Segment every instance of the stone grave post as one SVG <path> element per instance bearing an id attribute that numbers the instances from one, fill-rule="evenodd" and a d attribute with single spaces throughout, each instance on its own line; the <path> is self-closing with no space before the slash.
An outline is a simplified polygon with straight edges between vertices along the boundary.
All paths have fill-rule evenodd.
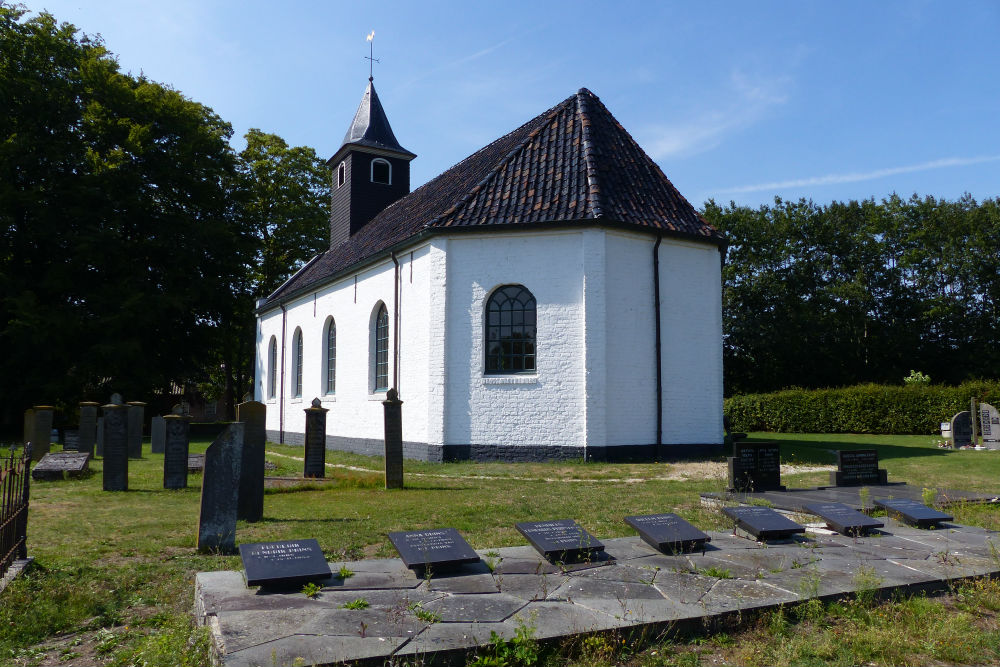
<path id="1" fill-rule="evenodd" d="M 1000 416 L 995 407 L 990 404 L 981 402 L 979 406 L 980 412 L 980 431 L 982 435 L 983 445 L 992 450 L 1000 449 Z"/>
<path id="2" fill-rule="evenodd" d="M 165 489 L 182 489 L 187 487 L 189 444 L 189 422 L 186 417 L 174 414 L 163 417 L 164 425 L 164 468 L 163 485 Z"/>
<path id="3" fill-rule="evenodd" d="M 403 403 L 399 398 L 395 388 L 390 388 L 387 393 L 386 398 L 383 402 L 384 410 L 384 445 L 385 467 L 385 488 L 390 489 L 404 488 L 403 471 L 403 449 L 402 430 L 401 407 Z"/>
<path id="4" fill-rule="evenodd" d="M 165 443 L 165 424 L 164 417 L 160 416 L 156 416 L 151 419 L 151 453 L 164 453 Z"/>
<path id="5" fill-rule="evenodd" d="M 112 398 L 112 403 L 102 407 L 103 419 L 104 462 L 103 469 L 103 490 L 108 491 L 127 491 L 128 484 L 128 406 L 115 403 L 116 398 L 119 402 L 121 397 L 116 394 Z"/>
<path id="6" fill-rule="evenodd" d="M 238 494 L 242 461 L 242 451 L 245 432 L 244 423 L 230 423 L 224 432 L 219 435 L 206 451 L 202 487 L 198 531 L 198 551 L 229 553 L 235 551 Z"/>
<path id="7" fill-rule="evenodd" d="M 97 410 L 100 405 L 96 402 L 88 402 L 79 403 L 79 451 L 88 453 L 93 455 L 97 433 Z"/>
<path id="8" fill-rule="evenodd" d="M 147 403 L 135 401 L 131 401 L 127 403 L 128 408 L 128 454 L 130 458 L 142 458 L 142 443 L 144 420 L 144 408 Z"/>
<path id="9" fill-rule="evenodd" d="M 104 418 L 102 416 L 97 418 L 97 427 L 95 447 L 95 456 L 99 457 L 103 457 L 104 451 Z"/>
<path id="10" fill-rule="evenodd" d="M 32 441 L 32 459 L 37 462 L 46 454 L 50 452 L 51 442 L 50 444 L 54 407 L 42 405 L 33 407 L 33 421 L 31 433 Z"/>
<path id="11" fill-rule="evenodd" d="M 305 409 L 305 418 L 304 477 L 311 478 L 325 478 L 326 426 L 326 415 L 329 410 L 321 407 L 321 400 L 314 397 L 310 408 Z"/>
<path id="12" fill-rule="evenodd" d="M 236 405 L 236 420 L 245 424 L 245 432 L 238 504 L 238 518 L 251 522 L 259 521 L 263 517 L 265 448 L 266 436 L 266 406 L 262 403 L 250 400 Z"/>

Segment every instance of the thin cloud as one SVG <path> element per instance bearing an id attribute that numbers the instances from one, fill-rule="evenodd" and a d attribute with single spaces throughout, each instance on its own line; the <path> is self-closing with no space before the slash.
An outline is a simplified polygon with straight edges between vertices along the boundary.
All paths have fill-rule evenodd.
<path id="1" fill-rule="evenodd" d="M 1000 161 L 1000 155 L 961 158 L 959 157 L 946 158 L 910 165 L 875 170 L 867 172 L 855 172 L 827 175 L 807 178 L 739 186 L 720 189 L 719 192 L 740 193 L 746 193 L 776 190 L 782 190 L 805 187 L 861 182 L 873 180 L 895 175 L 944 168 L 969 166 L 982 163 Z"/>

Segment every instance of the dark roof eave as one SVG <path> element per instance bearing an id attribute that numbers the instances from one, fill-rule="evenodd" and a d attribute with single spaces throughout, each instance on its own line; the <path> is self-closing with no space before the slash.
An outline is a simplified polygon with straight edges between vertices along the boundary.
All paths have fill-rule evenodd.
<path id="1" fill-rule="evenodd" d="M 482 225 L 470 225 L 448 226 L 425 228 L 419 233 L 329 275 L 305 285 L 273 300 L 269 300 L 255 311 L 255 315 L 261 315 L 291 301 L 371 265 L 390 257 L 393 253 L 423 241 L 430 237 L 452 232 L 481 233 L 495 231 L 512 231 L 546 229 L 593 227 L 604 227 L 690 241 L 700 242 L 717 247 L 720 253 L 725 253 L 729 243 L 725 236 L 707 236 L 653 227 L 645 227 L 619 221 L 600 218 L 586 218 L 582 219 Z"/>

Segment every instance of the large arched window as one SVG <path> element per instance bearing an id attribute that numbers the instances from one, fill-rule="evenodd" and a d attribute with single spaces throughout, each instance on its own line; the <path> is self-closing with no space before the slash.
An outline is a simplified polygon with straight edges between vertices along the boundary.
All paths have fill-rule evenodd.
<path id="1" fill-rule="evenodd" d="M 374 391 L 383 391 L 388 389 L 389 377 L 389 320 L 386 307 L 383 302 L 379 307 L 374 322 L 374 353 L 373 357 Z"/>
<path id="2" fill-rule="evenodd" d="M 268 398 L 273 400 L 276 396 L 277 380 L 277 340 L 273 335 L 270 340 L 267 375 L 268 377 Z"/>
<path id="3" fill-rule="evenodd" d="M 324 339 L 325 344 L 324 353 L 324 394 L 331 395 L 335 393 L 336 367 L 336 324 L 332 317 L 327 320 Z"/>
<path id="4" fill-rule="evenodd" d="M 391 166 L 390 162 L 382 158 L 374 158 L 371 162 L 371 182 L 375 183 L 391 185 Z"/>
<path id="5" fill-rule="evenodd" d="M 486 374 L 507 374 L 536 372 L 536 301 L 531 292 L 521 285 L 505 285 L 496 289 L 487 301 L 486 308 L 485 349 L 486 353 L 485 370 Z"/>
<path id="6" fill-rule="evenodd" d="M 300 328 L 296 328 L 293 337 L 293 397 L 298 398 L 302 398 L 303 378 L 303 349 L 302 332 Z"/>

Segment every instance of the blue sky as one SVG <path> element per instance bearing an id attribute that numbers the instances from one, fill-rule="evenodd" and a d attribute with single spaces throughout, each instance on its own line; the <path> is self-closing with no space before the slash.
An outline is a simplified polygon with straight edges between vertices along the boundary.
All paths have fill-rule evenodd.
<path id="1" fill-rule="evenodd" d="M 889 2 L 441 2 L 215 2 L 211 0 L 28 0 L 25 4 L 33 13 L 44 9 L 90 34 L 100 33 L 125 70 L 165 83 L 215 110 L 235 127 L 234 147 L 251 126 L 278 134 L 294 145 L 310 145 L 326 158 L 338 149 L 367 82 L 367 33 L 375 29 L 375 84 L 400 144 L 419 155 L 411 167 L 414 188 L 583 87 L 596 93 L 686 197 L 699 208 L 707 198 L 755 206 L 780 197 L 821 202 L 915 193 L 953 199 L 967 191 L 978 199 L 1000 195 L 1000 3 L 991 1 Z"/>

